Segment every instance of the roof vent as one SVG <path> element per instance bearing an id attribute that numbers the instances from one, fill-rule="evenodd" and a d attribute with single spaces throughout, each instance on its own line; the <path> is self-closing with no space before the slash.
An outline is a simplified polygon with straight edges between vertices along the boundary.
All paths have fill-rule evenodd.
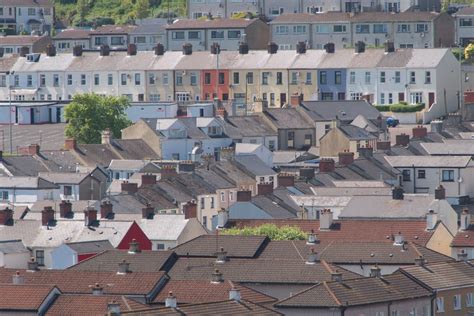
<path id="1" fill-rule="evenodd" d="M 398 232 L 398 234 L 394 236 L 394 245 L 399 246 L 403 246 L 405 244 L 405 240 L 403 234 L 402 236 L 401 232 Z"/>
<path id="2" fill-rule="evenodd" d="M 432 230 L 435 228 L 438 221 L 437 218 L 437 214 L 434 210 L 430 209 L 428 213 L 426 215 L 426 229 L 428 230 Z"/>
<path id="3" fill-rule="evenodd" d="M 380 268 L 376 263 L 375 266 L 371 267 L 370 270 L 370 277 L 375 277 L 380 278 L 381 276 L 381 270 Z"/>
<path id="4" fill-rule="evenodd" d="M 418 266 L 424 266 L 426 262 L 426 260 L 421 254 L 419 257 L 415 258 L 415 264 Z"/>
<path id="5" fill-rule="evenodd" d="M 129 268 L 130 264 L 124 259 L 118 264 L 119 268 L 117 274 L 124 275 L 130 272 L 131 272 Z"/>
<path id="6" fill-rule="evenodd" d="M 342 273 L 337 270 L 336 270 L 332 272 L 331 273 L 331 280 L 337 282 L 341 282 L 342 280 Z"/>
<path id="7" fill-rule="evenodd" d="M 313 245 L 319 242 L 318 241 L 316 234 L 315 235 L 313 228 L 310 233 L 309 232 L 306 244 L 309 245 Z"/>

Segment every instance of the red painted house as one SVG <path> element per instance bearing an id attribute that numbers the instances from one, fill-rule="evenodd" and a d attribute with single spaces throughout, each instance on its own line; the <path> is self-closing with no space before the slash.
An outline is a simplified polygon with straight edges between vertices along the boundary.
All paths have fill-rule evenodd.
<path id="1" fill-rule="evenodd" d="M 116 248 L 118 249 L 125 250 L 129 249 L 129 244 L 134 240 L 139 243 L 140 247 L 140 249 L 145 250 L 152 250 L 152 243 L 137 223 L 136 224 L 135 220 L 123 237 Z"/>
<path id="2" fill-rule="evenodd" d="M 217 97 L 222 101 L 229 100 L 229 93 L 230 89 L 229 75 L 230 74 L 229 70 L 224 69 L 220 69 L 218 75 L 216 69 L 211 70 L 201 70 L 201 82 L 202 100 L 213 100 L 215 96 L 217 88 Z"/>

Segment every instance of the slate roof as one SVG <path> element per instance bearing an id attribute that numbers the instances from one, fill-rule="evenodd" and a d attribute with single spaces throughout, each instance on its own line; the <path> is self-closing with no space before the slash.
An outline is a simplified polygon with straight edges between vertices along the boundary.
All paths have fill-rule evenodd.
<path id="1" fill-rule="evenodd" d="M 45 301 L 49 294 L 56 288 L 52 285 L 32 284 L 15 285 L 11 284 L 11 277 L 16 272 L 12 271 L 8 282 L 2 282 L 10 284 L 0 284 L 0 294 L 2 298 L 0 301 L 0 311 L 5 311 L 2 313 L 12 313 L 13 311 L 18 312 L 22 311 L 25 312 L 36 312 Z"/>
<path id="2" fill-rule="evenodd" d="M 143 251 L 133 254 L 128 253 L 128 251 L 118 250 L 107 250 L 87 259 L 69 268 L 70 270 L 85 271 L 107 271 L 116 272 L 118 269 L 118 265 L 122 260 L 126 260 L 130 264 L 129 269 L 133 272 L 155 272 L 164 271 L 168 269 L 175 259 L 175 254 L 171 251 Z"/>
<path id="3" fill-rule="evenodd" d="M 259 19 L 219 19 L 207 20 L 185 19 L 180 19 L 169 25 L 165 28 L 174 30 L 177 29 L 203 29 L 226 28 L 245 28 L 253 23 Z"/>
<path id="4" fill-rule="evenodd" d="M 90 174 L 88 173 L 68 173 L 62 172 L 64 173 L 54 172 L 41 172 L 37 175 L 40 177 L 55 184 L 75 184 L 79 185 L 82 181 L 84 181 L 86 177 L 90 176 Z"/>
<path id="5" fill-rule="evenodd" d="M 32 156 L 7 156 L 2 158 L 0 162 L 13 176 L 34 177 L 38 176 L 39 172 L 46 172 L 50 171 L 39 161 Z"/>
<path id="6" fill-rule="evenodd" d="M 104 35 L 113 34 L 128 34 L 132 32 L 137 26 L 135 25 L 102 25 L 95 30 L 91 32 L 91 35 Z"/>
<path id="7" fill-rule="evenodd" d="M 66 245 L 75 251 L 79 254 L 89 254 L 102 252 L 106 250 L 110 250 L 114 249 L 111 243 L 107 240 L 103 240 L 99 241 L 91 241 L 81 242 L 67 243 Z"/>
<path id="8" fill-rule="evenodd" d="M 31 45 L 40 40 L 44 38 L 41 36 L 20 35 L 10 35 L 8 36 L 4 36 L 0 37 L 0 45 L 4 46 L 7 45 Z"/>
<path id="9" fill-rule="evenodd" d="M 87 30 L 79 29 L 67 29 L 57 33 L 57 35 L 52 39 L 89 39 L 91 31 Z"/>
<path id="10" fill-rule="evenodd" d="M 411 167 L 414 165 L 418 168 L 441 168 L 445 167 L 450 168 L 463 168 L 467 167 L 471 160 L 471 156 L 387 156 L 385 158 L 390 165 L 394 167 Z"/>
<path id="11" fill-rule="evenodd" d="M 339 120 L 346 121 L 353 121 L 357 116 L 361 115 L 370 120 L 376 120 L 380 113 L 377 109 L 365 101 L 304 101 L 302 108 L 306 110 L 313 120 L 318 121 L 330 121 L 335 120 L 337 115 Z"/>
<path id="12" fill-rule="evenodd" d="M 470 262 L 459 261 L 455 262 L 429 264 L 422 266 L 405 267 L 401 269 L 401 272 L 415 278 L 432 289 L 437 290 L 449 289 L 457 287 L 470 286 L 474 286 L 474 268 Z"/>
<path id="13" fill-rule="evenodd" d="M 219 283 L 212 283 L 207 280 L 178 280 L 172 279 L 167 282 L 153 301 L 153 303 L 164 304 L 169 292 L 172 292 L 175 297 L 177 298 L 178 304 L 191 304 L 211 302 L 222 301 L 227 300 L 229 296 L 229 291 L 234 287 L 240 291 L 241 297 L 244 300 L 260 304 L 271 303 L 276 301 L 276 299 L 272 297 L 238 283 L 234 283 L 230 281 L 226 281 Z"/>
<path id="14" fill-rule="evenodd" d="M 277 131 L 272 128 L 261 116 L 257 115 L 251 115 L 247 116 L 230 116 L 226 118 L 226 123 L 225 128 L 228 135 L 233 138 L 250 137 L 255 137 L 270 136 L 272 135 L 277 136 Z"/>
<path id="15" fill-rule="evenodd" d="M 296 109 L 292 108 L 282 108 L 280 109 L 265 109 L 264 113 L 272 122 L 276 126 L 280 129 L 311 129 L 315 127 L 308 121 L 306 117 Z"/>
<path id="16" fill-rule="evenodd" d="M 143 231 L 150 240 L 164 240 L 177 241 L 180 236 L 186 228 L 188 223 L 191 219 L 185 219 L 184 214 L 155 214 L 153 219 L 142 219 L 138 221 L 138 224 Z"/>
<path id="17" fill-rule="evenodd" d="M 9 240 L 11 241 L 5 240 L 7 241 L 0 241 L 0 252 L 6 254 L 18 253 L 22 253 L 29 252 L 29 251 L 25 246 L 21 240 Z"/>
<path id="18" fill-rule="evenodd" d="M 0 0 L 0 5 L 5 6 L 30 6 L 35 7 L 39 6 L 44 7 L 52 7 L 53 3 L 49 0 Z"/>
<path id="19" fill-rule="evenodd" d="M 474 141 L 468 140 L 457 142 L 431 143 L 421 143 L 421 147 L 430 155 L 447 155 L 451 156 L 455 155 L 460 156 L 474 156 Z"/>
<path id="20" fill-rule="evenodd" d="M 377 139 L 377 137 L 363 129 L 359 127 L 351 125 L 342 125 L 337 128 L 349 139 L 352 140 L 362 140 L 373 139 Z"/>
<path id="21" fill-rule="evenodd" d="M 374 277 L 353 279 L 340 282 L 324 282 L 294 295 L 277 303 L 276 306 L 285 308 L 323 308 L 332 307 L 353 306 L 382 303 L 420 298 L 427 298 L 431 296 L 431 291 L 421 286 L 414 281 L 398 272 L 391 275 L 383 276 L 383 278 Z"/>
<path id="22" fill-rule="evenodd" d="M 14 188 L 29 189 L 54 189 L 58 188 L 58 186 L 42 178 L 38 177 L 23 177 L 19 176 L 17 177 L 0 177 L 0 188 L 11 188 L 16 187 Z"/>
<path id="23" fill-rule="evenodd" d="M 361 12 L 351 16 L 351 13 L 337 12 L 329 12 L 317 14 L 295 13 L 297 14 L 290 13 L 284 14 L 277 17 L 270 24 L 289 23 L 307 23 L 330 22 L 399 22 L 415 22 L 430 21 L 438 17 L 439 13 L 407 11 L 394 14 L 390 12 Z"/>
<path id="24" fill-rule="evenodd" d="M 243 168 L 247 170 L 256 177 L 262 176 L 277 175 L 277 173 L 260 159 L 257 155 L 246 154 L 244 155 L 238 155 L 234 157 L 235 162 L 237 162 Z"/>

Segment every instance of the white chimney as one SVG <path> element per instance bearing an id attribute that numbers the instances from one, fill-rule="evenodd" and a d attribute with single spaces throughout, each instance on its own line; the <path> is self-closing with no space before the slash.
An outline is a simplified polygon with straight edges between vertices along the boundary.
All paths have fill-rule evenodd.
<path id="1" fill-rule="evenodd" d="M 402 232 L 398 232 L 398 234 L 394 236 L 394 245 L 399 246 L 403 246 L 405 242 L 404 236 L 400 233 Z"/>
<path id="2" fill-rule="evenodd" d="M 331 228 L 333 220 L 333 212 L 329 209 L 322 209 L 320 215 L 320 230 L 328 230 Z"/>
<path id="3" fill-rule="evenodd" d="M 240 290 L 234 287 L 233 286 L 229 292 L 229 299 L 231 300 L 240 301 L 241 299 L 241 297 Z"/>
<path id="4" fill-rule="evenodd" d="M 216 252 L 216 263 L 225 263 L 227 259 L 227 252 L 223 250 L 225 249 L 222 247 L 221 246 L 220 251 Z"/>
<path id="5" fill-rule="evenodd" d="M 471 223 L 471 215 L 469 209 L 464 209 L 461 214 L 461 224 L 460 229 L 463 230 L 468 230 Z"/>
<path id="6" fill-rule="evenodd" d="M 373 277 L 381 277 L 381 270 L 378 266 L 377 263 L 376 265 L 370 268 L 370 276 Z"/>
<path id="7" fill-rule="evenodd" d="M 107 304 L 107 315 L 110 316 L 117 316 L 121 315 L 120 304 L 117 303 L 117 301 L 113 300 L 111 302 Z"/>
<path id="8" fill-rule="evenodd" d="M 103 293 L 103 288 L 98 284 L 100 283 L 96 283 L 92 288 L 92 294 L 95 295 L 102 295 Z"/>
<path id="9" fill-rule="evenodd" d="M 317 253 L 315 252 L 314 248 L 311 248 L 311 250 L 309 254 L 307 259 L 306 264 L 312 265 L 317 263 L 319 261 L 319 257 Z"/>
<path id="10" fill-rule="evenodd" d="M 176 298 L 171 291 L 170 291 L 165 301 L 165 307 L 176 308 L 177 306 L 177 300 Z"/>
<path id="11" fill-rule="evenodd" d="M 119 267 L 117 274 L 124 275 L 130 272 L 129 267 L 129 263 L 124 259 L 119 264 L 118 263 Z"/>
<path id="12" fill-rule="evenodd" d="M 110 129 L 106 129 L 101 132 L 101 143 L 104 144 L 110 144 L 111 142 L 111 133 Z"/>
<path id="13" fill-rule="evenodd" d="M 228 220 L 228 211 L 222 208 L 219 212 L 218 210 L 218 222 L 217 229 L 224 228 Z"/>
<path id="14" fill-rule="evenodd" d="M 12 279 L 12 283 L 15 285 L 24 284 L 24 278 L 21 276 L 19 271 L 15 271 L 17 272 L 13 275 Z"/>
<path id="15" fill-rule="evenodd" d="M 313 245 L 317 243 L 318 242 L 316 234 L 314 234 L 314 230 L 312 228 L 311 233 L 308 234 L 308 238 L 306 244 L 309 245 Z"/>
<path id="16" fill-rule="evenodd" d="M 221 272 L 217 269 L 215 269 L 215 270 L 212 274 L 211 283 L 214 284 L 218 284 L 223 282 L 223 276 Z"/>
<path id="17" fill-rule="evenodd" d="M 426 215 L 426 229 L 428 230 L 432 230 L 435 228 L 438 221 L 437 214 L 434 210 L 430 209 L 428 213 Z"/>

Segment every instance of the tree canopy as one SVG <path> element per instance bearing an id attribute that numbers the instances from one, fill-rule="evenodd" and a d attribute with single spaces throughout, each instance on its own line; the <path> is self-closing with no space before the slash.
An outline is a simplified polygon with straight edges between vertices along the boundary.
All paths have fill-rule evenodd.
<path id="1" fill-rule="evenodd" d="M 95 94 L 78 94 L 73 97 L 72 101 L 65 109 L 65 117 L 68 122 L 65 132 L 67 137 L 75 138 L 80 143 L 100 143 L 101 139 L 101 132 L 106 129 L 110 129 L 111 133 L 114 138 L 120 138 L 121 134 L 121 130 L 125 128 L 131 124 L 124 112 L 129 105 L 128 99 L 124 97 L 102 96 Z"/>
<path id="2" fill-rule="evenodd" d="M 234 235 L 251 236 L 260 235 L 269 237 L 272 240 L 302 240 L 306 239 L 307 234 L 297 227 L 289 226 L 283 226 L 279 227 L 273 224 L 264 224 L 256 227 L 230 228 L 221 230 L 221 234 L 226 235 Z"/>

